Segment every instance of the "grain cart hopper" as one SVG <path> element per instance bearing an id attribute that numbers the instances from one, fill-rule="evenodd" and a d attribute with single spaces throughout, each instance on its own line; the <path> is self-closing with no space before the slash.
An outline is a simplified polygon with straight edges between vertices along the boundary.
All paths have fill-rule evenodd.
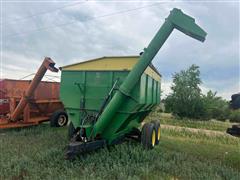
<path id="1" fill-rule="evenodd" d="M 135 65 L 129 70 L 123 71 L 105 72 L 100 69 L 85 71 L 62 71 L 60 93 L 60 97 L 65 107 L 71 121 L 69 131 L 72 138 L 66 154 L 66 158 L 73 158 L 77 153 L 81 153 L 108 145 L 114 144 L 118 142 L 126 136 L 131 135 L 139 136 L 144 147 L 148 149 L 153 147 L 158 143 L 160 134 L 160 125 L 158 121 L 150 123 L 145 123 L 140 131 L 141 123 L 144 119 L 159 102 L 160 87 L 159 82 L 147 76 L 146 71 L 155 56 L 161 47 L 175 28 L 189 36 L 200 41 L 205 41 L 206 34 L 195 22 L 193 18 L 185 14 L 180 10 L 175 8 L 171 12 L 160 29 L 147 47 L 141 55 Z"/>
<path id="2" fill-rule="evenodd" d="M 59 89 L 60 83 L 56 82 L 45 82 L 41 80 L 48 69 L 49 70 L 55 72 L 59 71 L 54 67 L 55 63 L 49 58 L 45 58 L 43 62 L 35 76 L 32 81 L 26 80 L 22 80 L 4 79 L 0 80 L 0 116 L 0 129 L 15 128 L 36 125 L 45 121 L 51 120 L 51 126 L 62 126 L 67 124 L 67 114 L 63 110 L 63 105 L 59 99 Z"/>

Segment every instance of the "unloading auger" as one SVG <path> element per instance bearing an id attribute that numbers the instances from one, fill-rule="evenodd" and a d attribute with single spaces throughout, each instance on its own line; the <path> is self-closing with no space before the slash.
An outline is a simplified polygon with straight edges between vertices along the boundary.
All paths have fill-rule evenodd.
<path id="1" fill-rule="evenodd" d="M 89 86 L 87 81 L 84 80 L 76 86 L 76 82 L 66 84 L 65 80 L 65 76 L 68 72 L 67 71 L 62 73 L 62 82 L 61 86 L 62 90 L 62 100 L 72 122 L 72 127 L 74 130 L 72 136 L 74 138 L 68 147 L 67 158 L 71 158 L 77 154 L 108 145 L 115 144 L 128 135 L 138 136 L 145 148 L 151 148 L 158 143 L 160 136 L 160 123 L 156 121 L 152 123 L 146 123 L 140 131 L 141 123 L 144 119 L 160 101 L 156 99 L 160 93 L 159 88 L 160 88 L 159 83 L 151 80 L 152 84 L 145 82 L 151 81 L 145 79 L 146 74 L 145 71 L 151 64 L 151 62 L 167 39 L 174 29 L 176 29 L 195 39 L 203 42 L 206 36 L 206 32 L 196 24 L 194 18 L 191 17 L 185 14 L 179 9 L 174 8 L 148 46 L 141 55 L 136 63 L 122 81 L 117 82 L 117 90 L 112 93 L 112 97 L 100 114 L 97 112 L 92 111 L 86 106 L 90 107 L 91 101 L 86 98 Z M 81 90 L 73 91 L 82 95 L 77 94 L 75 96 L 80 98 L 80 102 L 84 102 L 81 107 L 74 107 L 67 97 L 68 87 L 70 90 L 71 86 Z M 149 97 L 144 97 L 154 88 L 152 98 L 149 104 Z M 97 72 L 96 70 L 86 72 L 92 75 Z M 112 86 L 118 77 L 114 75 Z M 110 92 L 111 87 L 107 90 L 106 95 Z M 86 119 L 91 119 L 91 122 L 87 123 Z M 102 71 L 99 68 L 100 77 Z M 101 104 L 95 106 L 98 107 L 102 107 Z M 146 87 L 145 89 L 140 87 L 142 86 Z M 155 91 L 155 87 L 159 89 Z M 83 110 L 85 115 L 82 114 Z"/>

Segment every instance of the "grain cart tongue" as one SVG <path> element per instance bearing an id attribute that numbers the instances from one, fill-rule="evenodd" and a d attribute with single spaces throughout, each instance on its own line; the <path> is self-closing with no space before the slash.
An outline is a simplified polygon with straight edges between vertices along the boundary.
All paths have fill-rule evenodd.
<path id="1" fill-rule="evenodd" d="M 72 141 L 68 146 L 68 150 L 66 154 L 67 158 L 72 158 L 77 154 L 108 145 L 114 144 L 118 142 L 126 136 L 135 136 L 140 138 L 144 148 L 152 148 L 158 143 L 160 136 L 160 123 L 156 121 L 144 124 L 142 130 L 139 130 L 142 122 L 146 116 L 150 113 L 154 106 L 160 103 L 160 82 L 146 74 L 147 69 L 151 66 L 151 62 L 171 33 L 175 28 L 187 35 L 193 38 L 203 42 L 207 33 L 198 26 L 193 18 L 185 14 L 179 9 L 174 8 L 148 46 L 135 64 L 127 74 L 123 75 L 114 71 L 112 75 L 111 83 L 104 81 L 100 83 L 102 87 L 106 83 L 104 87 L 108 87 L 105 93 L 107 97 L 101 99 L 109 99 L 107 95 L 110 93 L 111 98 L 105 104 L 105 101 L 94 106 L 94 102 L 89 98 L 87 93 L 92 92 L 91 86 L 94 86 L 93 81 L 88 83 L 88 78 L 94 80 L 97 76 L 101 77 L 103 72 L 100 68 L 97 72 L 83 72 L 70 76 L 69 72 L 63 69 L 61 87 L 61 98 L 70 117 L 71 122 L 69 130 Z M 69 93 L 71 90 L 71 96 L 79 99 L 80 108 L 76 108 L 76 104 L 69 102 Z M 96 86 L 95 93 L 92 98 L 101 93 Z M 82 80 L 71 80 L 74 78 L 78 78 L 81 76 Z M 89 78 L 91 75 L 95 77 Z M 69 88 L 75 88 L 75 90 L 71 89 Z"/>

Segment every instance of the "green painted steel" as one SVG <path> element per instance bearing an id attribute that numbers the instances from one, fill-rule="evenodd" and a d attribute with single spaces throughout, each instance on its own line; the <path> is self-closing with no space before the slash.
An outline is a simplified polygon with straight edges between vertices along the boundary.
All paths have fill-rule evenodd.
<path id="1" fill-rule="evenodd" d="M 94 126 L 94 135 L 100 134 L 102 137 L 111 141 L 113 139 L 110 137 L 112 131 L 111 128 L 109 130 L 109 124 L 117 124 L 119 125 L 127 122 L 120 122 L 115 118 L 118 110 L 128 102 L 131 95 L 131 93 L 135 86 L 138 81 L 145 70 L 157 53 L 169 36 L 173 30 L 175 28 L 195 39 L 202 41 L 204 41 L 206 36 L 206 32 L 201 29 L 196 23 L 195 25 L 195 20 L 189 16 L 184 14 L 181 10 L 177 9 L 173 9 L 168 17 L 163 24 L 160 29 L 150 43 L 148 47 L 144 49 L 144 52 L 140 58 L 138 62 L 133 68 L 114 96 Z M 129 130 L 128 128 L 125 128 L 123 134 Z M 147 94 L 147 98 L 151 99 L 150 98 L 151 94 Z M 148 82 L 149 86 L 151 83 Z"/>
<path id="2" fill-rule="evenodd" d="M 150 113 L 154 106 L 160 103 L 160 83 L 154 80 L 143 72 L 149 65 L 159 50 L 173 30 L 175 28 L 195 39 L 202 41 L 205 41 L 206 34 L 199 26 L 195 24 L 195 20 L 189 16 L 185 15 L 178 9 L 173 9 L 167 19 L 143 53 L 136 64 L 131 71 L 69 71 L 65 70 L 62 71 L 60 95 L 71 121 L 72 121 L 75 128 L 80 127 L 86 128 L 86 136 L 89 141 L 97 137 L 103 138 L 110 144 L 115 140 L 129 132 L 134 128 L 138 128 L 146 116 Z M 104 100 L 116 81 L 117 81 L 117 87 L 112 94 L 110 100 L 97 120 L 96 117 Z"/>
<path id="3" fill-rule="evenodd" d="M 60 97 L 63 103 L 71 121 L 76 129 L 78 127 L 83 127 L 87 128 L 87 134 L 89 138 L 93 134 L 92 129 L 94 122 L 94 117 L 96 117 L 103 102 L 115 82 L 117 81 L 117 84 L 112 94 L 113 97 L 117 90 L 124 81 L 129 73 L 129 71 L 77 71 L 63 70 L 62 73 L 61 80 Z M 127 127 L 132 130 L 132 127 L 138 127 L 140 122 L 142 121 L 155 105 L 160 103 L 160 83 L 144 73 L 139 81 L 138 81 L 130 95 L 128 100 L 123 106 L 119 108 L 114 117 L 120 123 L 109 123 L 108 132 L 108 136 L 115 137 L 114 134 L 118 134 Z M 122 124 L 127 121 L 132 121 L 131 124 L 128 123 L 125 125 Z M 88 118 L 86 120 L 85 118 L 87 114 Z M 155 83 L 154 88 L 152 87 Z M 112 132 L 112 136 L 110 135 Z"/>

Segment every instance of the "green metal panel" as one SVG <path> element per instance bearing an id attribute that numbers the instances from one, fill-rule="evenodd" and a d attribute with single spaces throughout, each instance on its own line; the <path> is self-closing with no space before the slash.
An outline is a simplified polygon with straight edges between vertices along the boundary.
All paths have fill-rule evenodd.
<path id="1" fill-rule="evenodd" d="M 112 87 L 115 81 L 118 80 L 117 89 L 114 90 L 112 96 L 118 91 L 118 89 L 125 79 L 129 73 L 129 71 L 77 71 L 63 70 L 62 73 L 61 80 L 60 97 L 65 107 L 70 119 L 75 127 L 81 127 L 83 123 L 84 127 L 88 127 L 88 124 L 91 129 L 91 123 L 85 120 L 84 124 L 83 122 L 84 117 L 85 119 L 86 113 L 95 116 L 98 112 L 102 104 L 108 93 Z M 159 83 L 146 74 L 143 74 L 138 82 L 133 89 L 131 93 L 126 101 L 123 106 L 121 106 L 113 118 L 115 120 L 111 122 L 107 125 L 108 132 L 106 132 L 107 136 L 112 137 L 109 139 L 113 140 L 116 134 L 118 135 L 122 133 L 124 134 L 128 128 L 130 131 L 134 126 L 138 127 L 140 122 L 143 120 L 148 113 L 151 105 L 156 105 L 158 101 L 154 101 L 155 95 L 153 94 L 157 94 L 157 88 L 153 89 L 153 85 Z M 88 130 L 89 135 L 91 134 L 91 130 Z"/>
<path id="2" fill-rule="evenodd" d="M 153 85 L 152 81 L 153 81 L 151 77 L 147 76 L 148 81 L 147 90 L 147 104 L 150 105 L 152 104 L 152 83 Z"/>
<path id="3" fill-rule="evenodd" d="M 160 98 L 161 90 L 161 86 L 160 82 L 157 82 L 156 91 L 156 97 L 157 103 L 160 103 Z"/>
<path id="4" fill-rule="evenodd" d="M 105 97 L 112 85 L 112 83 L 111 72 L 101 72 L 95 71 L 91 72 L 87 71 L 86 74 L 86 85 L 85 83 L 86 90 L 85 95 L 86 99 L 85 102 L 85 106 L 84 108 L 88 110 L 97 111 L 100 107 Z"/>
<path id="5" fill-rule="evenodd" d="M 138 103 L 142 104 L 146 104 L 146 97 L 147 85 L 146 87 L 147 79 L 147 75 L 143 74 L 141 77 L 140 90 L 140 102 Z"/>
<path id="6" fill-rule="evenodd" d="M 157 82 L 153 81 L 153 91 L 152 89 L 153 93 L 153 104 L 156 104 L 157 103 L 156 98 L 157 89 L 156 88 L 156 83 Z"/>

